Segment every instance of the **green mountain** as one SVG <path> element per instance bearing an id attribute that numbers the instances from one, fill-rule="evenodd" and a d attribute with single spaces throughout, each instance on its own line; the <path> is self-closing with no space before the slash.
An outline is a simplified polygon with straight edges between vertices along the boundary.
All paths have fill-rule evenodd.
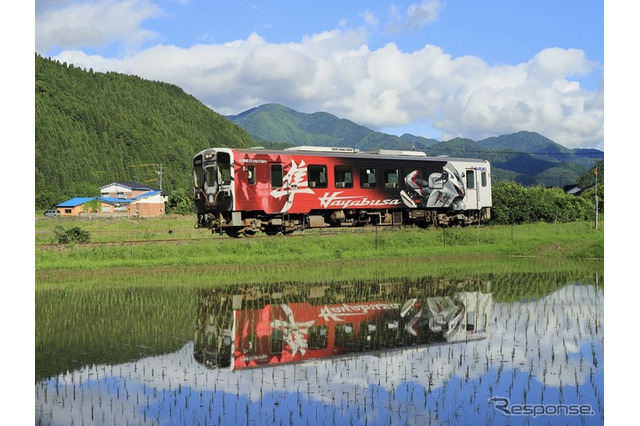
<path id="1" fill-rule="evenodd" d="M 309 145 L 314 146 L 351 147 L 360 149 L 364 151 L 376 149 L 412 149 L 423 150 L 439 141 L 407 135 L 400 137 L 374 131 L 348 120 L 339 118 L 326 112 L 318 112 L 310 114 L 302 113 L 278 104 L 265 104 L 242 113 L 238 115 L 228 116 L 230 120 L 243 128 L 256 140 L 268 146 L 272 143 L 282 143 L 297 146 Z"/>
<path id="2" fill-rule="evenodd" d="M 470 139 L 464 138 L 455 138 L 451 140 L 440 142 L 432 146 L 427 150 L 429 155 L 437 156 L 444 155 L 454 157 L 476 158 L 481 157 L 485 157 L 492 154 L 494 151 Z"/>
<path id="3" fill-rule="evenodd" d="M 228 118 L 245 129 L 253 137 L 268 147 L 295 145 L 354 147 L 365 151 L 383 149 L 419 150 L 433 156 L 447 155 L 452 157 L 483 158 L 492 162 L 494 177 L 498 180 L 513 180 L 526 185 L 537 184 L 548 186 L 564 186 L 569 181 L 577 179 L 599 158 L 603 158 L 603 152 L 598 150 L 574 150 L 566 148 L 537 133 L 523 131 L 512 134 L 493 137 L 478 141 L 461 138 L 441 142 L 409 134 L 398 137 L 374 131 L 345 119 L 340 119 L 330 114 L 323 112 L 308 114 L 298 112 L 279 104 L 266 104 Z"/>
<path id="4" fill-rule="evenodd" d="M 533 155 L 547 161 L 568 162 L 575 163 L 587 168 L 594 166 L 594 159 L 603 158 L 603 152 L 595 149 L 571 149 L 564 147 L 541 135 L 535 132 L 522 131 L 513 134 L 497 136 L 485 139 L 478 142 L 481 144 L 495 150 L 514 151 Z"/>
<path id="5" fill-rule="evenodd" d="M 159 188 L 159 164 L 162 164 L 162 189 L 170 195 L 173 191 L 188 195 L 191 185 L 191 160 L 196 152 L 211 146 L 229 146 L 246 147 L 256 145 L 246 131 L 210 109 L 175 85 L 145 80 L 139 77 L 115 73 L 100 73 L 86 70 L 35 55 L 35 200 L 37 208 L 48 208 L 71 197 L 99 195 L 99 187 L 115 181 L 139 181 Z"/>
<path id="6" fill-rule="evenodd" d="M 509 150 L 529 153 L 533 154 L 550 155 L 566 155 L 573 152 L 572 151 L 535 132 L 522 131 L 513 134 L 491 137 L 478 142 L 487 147 L 497 150 Z"/>

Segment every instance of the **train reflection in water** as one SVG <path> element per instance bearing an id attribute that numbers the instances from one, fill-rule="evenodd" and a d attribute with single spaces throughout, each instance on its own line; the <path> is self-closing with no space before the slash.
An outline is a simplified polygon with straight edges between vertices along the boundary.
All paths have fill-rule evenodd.
<path id="1" fill-rule="evenodd" d="M 489 321 L 493 307 L 492 293 L 477 291 L 458 291 L 454 288 L 437 292 L 384 284 L 360 284 L 354 285 L 315 286 L 305 289 L 293 286 L 275 291 L 265 291 L 261 288 L 222 290 L 208 290 L 199 292 L 194 344 L 194 359 L 209 367 L 229 367 L 237 369 L 316 359 L 346 354 L 435 343 L 450 343 L 487 338 Z"/>

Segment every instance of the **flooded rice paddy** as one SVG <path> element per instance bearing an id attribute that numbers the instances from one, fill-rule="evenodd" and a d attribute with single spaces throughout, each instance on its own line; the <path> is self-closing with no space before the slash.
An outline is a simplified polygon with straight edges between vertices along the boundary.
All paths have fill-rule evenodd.
<path id="1" fill-rule="evenodd" d="M 36 293 L 36 359 L 35 424 L 246 424 L 279 425 L 532 424 L 602 424 L 604 418 L 603 319 L 603 277 L 599 274 L 552 272 L 537 273 L 508 273 L 454 278 L 434 277 L 406 280 L 332 282 L 186 288 L 151 288 L 46 290 Z"/>

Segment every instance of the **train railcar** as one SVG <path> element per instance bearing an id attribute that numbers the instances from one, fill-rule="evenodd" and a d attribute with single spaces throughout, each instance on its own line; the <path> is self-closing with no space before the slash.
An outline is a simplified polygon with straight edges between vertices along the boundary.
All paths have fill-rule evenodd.
<path id="1" fill-rule="evenodd" d="M 194 195 L 197 217 L 197 226 L 233 236 L 250 235 L 260 231 L 270 234 L 289 233 L 299 229 L 335 226 L 390 225 L 445 226 L 474 224 L 489 218 L 492 204 L 490 163 L 486 160 L 427 156 L 423 152 L 386 150 L 365 153 L 355 149 L 347 148 L 294 147 L 282 150 L 217 148 L 206 149 L 196 154 L 193 161 Z"/>

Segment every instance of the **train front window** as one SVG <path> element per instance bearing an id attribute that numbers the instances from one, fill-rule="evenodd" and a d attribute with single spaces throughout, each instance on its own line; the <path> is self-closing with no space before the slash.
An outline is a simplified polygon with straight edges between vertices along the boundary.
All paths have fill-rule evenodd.
<path id="1" fill-rule="evenodd" d="M 209 187 L 212 188 L 216 186 L 217 182 L 217 175 L 216 168 L 214 167 L 209 167 L 205 168 L 205 187 Z"/>
<path id="2" fill-rule="evenodd" d="M 220 164 L 219 167 L 219 172 L 220 174 L 219 179 L 219 183 L 222 185 L 229 185 L 231 182 L 231 168 L 230 164 Z"/>

